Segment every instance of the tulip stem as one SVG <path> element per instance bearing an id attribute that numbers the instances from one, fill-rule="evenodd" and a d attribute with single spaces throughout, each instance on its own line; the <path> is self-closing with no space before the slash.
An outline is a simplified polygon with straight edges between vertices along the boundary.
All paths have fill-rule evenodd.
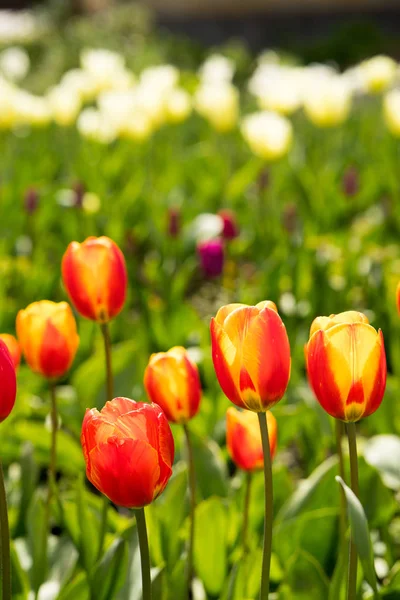
<path id="1" fill-rule="evenodd" d="M 152 596 L 151 587 L 151 582 L 150 561 L 148 540 L 144 508 L 139 509 L 135 509 L 135 512 L 139 542 L 141 561 L 142 583 L 142 600 L 151 600 Z"/>
<path id="2" fill-rule="evenodd" d="M 347 433 L 349 446 L 350 466 L 351 489 L 358 498 L 359 495 L 358 468 L 357 452 L 356 433 L 355 423 L 347 423 Z M 358 560 L 356 547 L 351 537 L 350 541 L 349 564 L 348 581 L 347 600 L 356 600 L 357 584 L 357 564 Z"/>
<path id="3" fill-rule="evenodd" d="M 100 325 L 103 336 L 104 342 L 105 355 L 106 371 L 106 389 L 107 395 L 106 400 L 111 401 L 114 396 L 114 389 L 112 369 L 111 341 L 108 323 L 104 323 Z"/>
<path id="4" fill-rule="evenodd" d="M 112 367 L 111 341 L 108 323 L 107 322 L 100 325 L 103 337 L 105 355 L 106 373 L 106 401 L 111 401 L 114 396 L 114 387 Z M 100 560 L 103 552 L 107 528 L 107 522 L 109 502 L 107 497 L 103 495 L 103 502 L 101 514 L 101 518 L 99 540 L 97 555 L 97 560 Z"/>
<path id="5" fill-rule="evenodd" d="M 190 598 L 191 583 L 193 575 L 193 550 L 194 546 L 195 524 L 196 494 L 196 484 L 193 449 L 190 437 L 190 433 L 187 424 L 184 424 L 183 427 L 185 435 L 187 451 L 188 471 L 189 480 L 190 502 L 190 527 L 188 543 L 187 558 L 187 597 Z"/>
<path id="6" fill-rule="evenodd" d="M 10 537 L 8 517 L 7 506 L 7 502 L 3 469 L 2 464 L 0 459 L 0 519 L 1 553 L 0 557 L 1 561 L 2 589 L 2 600 L 11 600 L 11 569 L 10 546 Z"/>
<path id="7" fill-rule="evenodd" d="M 243 544 L 243 559 L 247 554 L 249 549 L 248 546 L 248 541 L 247 537 L 248 531 L 249 511 L 251 492 L 252 474 L 250 471 L 246 472 L 245 489 L 244 509 L 243 522 L 242 540 Z"/>
<path id="8" fill-rule="evenodd" d="M 339 516 L 340 532 L 340 552 L 344 551 L 344 548 L 346 544 L 346 499 L 344 489 L 340 485 L 340 512 Z M 341 420 L 335 418 L 336 446 L 339 464 L 339 474 L 343 481 L 346 481 L 345 475 L 343 453 L 342 448 L 343 424 Z"/>
<path id="9" fill-rule="evenodd" d="M 258 416 L 261 434 L 264 459 L 264 484 L 265 488 L 264 492 L 265 500 L 264 531 L 263 557 L 260 596 L 260 600 L 268 600 L 269 592 L 269 587 L 270 567 L 272 547 L 272 531 L 273 509 L 272 467 L 271 460 L 267 420 L 265 412 L 259 412 Z"/>

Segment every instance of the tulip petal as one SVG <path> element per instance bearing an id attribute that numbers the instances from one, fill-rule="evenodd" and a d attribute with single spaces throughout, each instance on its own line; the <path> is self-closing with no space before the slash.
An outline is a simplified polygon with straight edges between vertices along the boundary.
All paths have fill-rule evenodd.
<path id="1" fill-rule="evenodd" d="M 367 406 L 363 415 L 365 417 L 375 412 L 379 407 L 382 401 L 385 392 L 387 371 L 384 343 L 382 331 L 379 331 L 376 340 L 375 346 L 372 350 L 369 357 L 364 366 L 362 375 L 366 397 L 368 398 Z"/>
<path id="2" fill-rule="evenodd" d="M 131 439 L 122 439 L 113 436 L 105 443 L 95 447 L 90 453 L 89 460 L 91 468 L 87 470 L 87 476 L 94 486 L 105 494 L 115 504 L 129 508 L 137 508 L 145 506 L 153 501 L 155 490 L 160 477 L 157 451 L 144 441 Z"/>
<path id="3" fill-rule="evenodd" d="M 231 303 L 220 308 L 217 313 L 215 319 L 220 325 L 223 325 L 226 318 L 234 311 L 239 308 L 247 307 L 247 305 L 240 303 Z"/>
<path id="4" fill-rule="evenodd" d="M 257 395 L 260 399 L 261 407 L 254 410 L 265 410 L 273 405 L 281 399 L 287 387 L 290 375 L 290 347 L 285 327 L 280 317 L 273 309 L 266 307 L 252 320 L 243 344 L 243 356 L 242 363 L 255 387 Z"/>
<path id="5" fill-rule="evenodd" d="M 212 348 L 212 357 L 216 375 L 222 390 L 229 400 L 238 406 L 246 409 L 246 407 L 241 398 L 239 390 L 233 378 L 231 371 L 231 367 L 235 359 L 236 350 L 229 338 L 220 324 L 214 319 L 212 319 L 210 328 L 211 332 Z"/>

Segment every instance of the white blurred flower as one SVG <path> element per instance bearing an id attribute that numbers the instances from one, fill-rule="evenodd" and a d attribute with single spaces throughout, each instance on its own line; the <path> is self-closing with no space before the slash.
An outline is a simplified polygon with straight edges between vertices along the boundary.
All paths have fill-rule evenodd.
<path id="1" fill-rule="evenodd" d="M 110 143 L 115 139 L 116 135 L 115 129 L 109 121 L 107 121 L 101 113 L 95 109 L 91 108 L 86 108 L 81 113 L 77 121 L 77 129 L 82 136 L 104 144 Z"/>
<path id="2" fill-rule="evenodd" d="M 23 48 L 17 47 L 10 47 L 0 53 L 0 69 L 3 74 L 8 80 L 17 82 L 25 78 L 29 71 L 30 65 L 30 61 L 29 56 Z"/>
<path id="3" fill-rule="evenodd" d="M 9 128 L 14 124 L 15 118 L 14 97 L 16 88 L 11 84 L 0 76 L 0 128 Z"/>
<path id="4" fill-rule="evenodd" d="M 194 100 L 195 107 L 199 114 L 206 118 L 217 131 L 224 132 L 231 130 L 236 126 L 239 114 L 239 93 L 235 86 L 229 83 L 223 82 L 217 84 L 205 83 L 200 85 L 196 92 Z"/>
<path id="5" fill-rule="evenodd" d="M 191 97 L 185 90 L 178 88 L 174 88 L 167 96 L 165 105 L 166 117 L 169 122 L 174 123 L 180 123 L 186 120 L 192 112 L 192 102 Z"/>
<path id="6" fill-rule="evenodd" d="M 29 42 L 39 37 L 43 31 L 43 23 L 34 16 L 32 12 L 26 11 L 0 10 L 0 43 L 5 45 L 14 43 Z"/>
<path id="7" fill-rule="evenodd" d="M 140 142 L 146 139 L 151 135 L 153 131 L 153 127 L 151 121 L 145 113 L 137 111 L 130 115 L 129 119 L 126 120 L 120 130 L 120 135 L 125 138 Z"/>
<path id="8" fill-rule="evenodd" d="M 291 145 L 293 136 L 292 126 L 289 120 L 282 116 L 276 113 L 265 111 L 251 114 L 243 119 L 241 129 L 242 133 L 252 152 L 264 159 L 269 160 L 277 159 L 287 154 Z"/>
<path id="9" fill-rule="evenodd" d="M 141 74 L 139 84 L 147 89 L 150 89 L 161 94 L 168 92 L 174 88 L 177 84 L 180 76 L 179 71 L 176 67 L 168 64 L 146 68 Z"/>
<path id="10" fill-rule="evenodd" d="M 257 99 L 262 109 L 275 111 L 284 114 L 291 114 L 300 106 L 302 95 L 302 78 L 303 70 L 296 67 L 281 66 L 276 64 L 262 63 L 258 67 L 252 76 L 249 82 L 249 90 Z"/>
<path id="11" fill-rule="evenodd" d="M 84 71 L 89 75 L 94 89 L 99 93 L 103 91 L 112 89 L 121 90 L 129 88 L 134 82 L 134 75 L 125 69 L 125 60 L 123 56 L 115 52 L 104 49 L 85 49 L 81 55 L 81 65 Z"/>
<path id="12" fill-rule="evenodd" d="M 202 82 L 211 84 L 228 83 L 232 81 L 235 70 L 235 64 L 231 59 L 219 54 L 212 54 L 203 64 L 200 68 L 199 72 Z"/>
<path id="13" fill-rule="evenodd" d="M 400 138 L 400 89 L 396 89 L 387 93 L 384 98 L 383 103 L 384 118 L 387 126 L 391 133 L 396 136 Z"/>
<path id="14" fill-rule="evenodd" d="M 46 98 L 34 95 L 22 90 L 17 90 L 14 96 L 15 124 L 20 125 L 43 126 L 48 124 L 51 119 L 51 112 L 49 104 Z"/>
<path id="15" fill-rule="evenodd" d="M 53 120 L 60 126 L 68 126 L 75 122 L 81 109 L 81 100 L 79 94 L 71 88 L 64 85 L 59 85 L 50 90 L 47 96 Z"/>
<path id="16" fill-rule="evenodd" d="M 373 93 L 380 93 L 389 87 L 394 81 L 396 77 L 398 67 L 396 61 L 389 57 L 383 55 L 379 55 L 362 62 L 359 66 L 360 75 L 363 81 L 366 91 Z"/>
<path id="17" fill-rule="evenodd" d="M 337 125 L 345 121 L 349 114 L 351 107 L 352 93 L 347 81 L 338 75 L 334 74 L 314 77 L 309 79 L 307 87 L 304 94 L 303 105 L 306 114 L 312 123 L 320 127 L 329 127 Z"/>
<path id="18" fill-rule="evenodd" d="M 100 198 L 95 193 L 88 192 L 83 195 L 82 203 L 82 207 L 84 211 L 88 214 L 95 214 L 100 211 L 101 206 L 101 202 Z"/>
<path id="19" fill-rule="evenodd" d="M 195 242 L 207 241 L 216 238 L 222 234 L 224 224 L 222 218 L 218 215 L 210 213 L 204 213 L 199 215 L 191 222 L 186 231 L 189 238 Z"/>
<path id="20" fill-rule="evenodd" d="M 71 69 L 64 74 L 59 84 L 61 87 L 66 88 L 78 95 L 81 99 L 82 102 L 92 100 L 97 96 L 97 86 L 95 82 L 91 77 L 89 73 L 82 69 Z"/>

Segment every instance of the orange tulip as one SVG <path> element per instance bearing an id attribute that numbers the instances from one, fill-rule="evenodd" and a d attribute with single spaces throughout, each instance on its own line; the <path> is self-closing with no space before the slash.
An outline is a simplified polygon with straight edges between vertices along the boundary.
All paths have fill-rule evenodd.
<path id="1" fill-rule="evenodd" d="M 246 408 L 258 412 L 265 412 L 279 401 L 284 394 L 290 377 L 290 347 L 285 327 L 277 312 L 276 305 L 268 300 L 253 306 L 241 304 L 231 304 L 221 308 L 211 322 L 212 356 L 217 378 L 223 391 L 230 401 L 242 408 Z"/>
<path id="2" fill-rule="evenodd" d="M 347 422 L 354 422 L 375 412 L 381 403 L 384 394 L 386 382 L 386 360 L 382 331 L 377 332 L 369 323 L 365 315 L 354 311 L 349 311 L 328 317 L 318 317 L 311 326 L 310 338 L 305 350 L 308 375 L 311 386 L 321 406 L 332 416 Z"/>
<path id="3" fill-rule="evenodd" d="M 174 443 L 171 429 L 161 408 L 154 404 L 139 403 L 127 398 L 116 398 L 106 404 L 100 412 L 96 409 L 87 410 L 83 422 L 81 440 L 86 466 L 87 477 L 95 487 L 117 505 L 132 508 L 140 508 L 149 504 L 162 493 L 172 473 L 172 466 L 174 458 Z"/>
<path id="4" fill-rule="evenodd" d="M 199 408 L 201 396 L 201 387 L 197 367 L 190 359 L 184 347 L 173 347 L 168 352 L 153 354 L 145 371 L 144 380 L 146 391 L 150 399 L 161 407 L 169 421 L 177 423 L 185 423 L 197 414 Z"/>
<path id="5" fill-rule="evenodd" d="M 74 359 L 79 343 L 79 338 L 76 328 L 76 322 L 70 307 L 66 302 L 57 303 L 44 300 L 30 304 L 26 309 L 19 311 L 16 322 L 17 335 L 25 358 L 31 369 L 47 378 L 57 378 L 63 376 L 69 369 Z"/>
<path id="6" fill-rule="evenodd" d="M 241 469 L 247 471 L 255 471 L 263 468 L 264 461 L 262 443 L 259 422 L 257 416 L 253 412 L 247 411 L 240 411 L 231 406 L 227 411 L 226 420 L 226 428 L 227 434 L 226 438 L 228 453 L 235 464 Z M 271 460 L 274 457 L 277 445 L 277 423 L 275 418 L 269 410 L 266 413 L 269 437 Z"/>
<path id="7" fill-rule="evenodd" d="M 124 256 L 118 246 L 108 237 L 103 236 L 98 238 L 89 237 L 81 244 L 75 241 L 70 243 L 64 255 L 62 262 L 62 275 L 64 284 L 71 301 L 79 313 L 86 318 L 102 323 L 106 323 L 121 311 L 125 302 L 127 286 L 127 274 Z"/>
<path id="8" fill-rule="evenodd" d="M 0 334 L 0 339 L 4 342 L 8 349 L 12 358 L 15 369 L 17 369 L 20 363 L 21 357 L 21 349 L 19 344 L 17 340 L 13 335 L 5 333 L 6 334 Z"/>
<path id="9" fill-rule="evenodd" d="M 11 355 L 5 343 L 0 339 L 0 423 L 7 418 L 12 410 L 15 403 L 16 393 L 16 378 L 15 369 Z"/>

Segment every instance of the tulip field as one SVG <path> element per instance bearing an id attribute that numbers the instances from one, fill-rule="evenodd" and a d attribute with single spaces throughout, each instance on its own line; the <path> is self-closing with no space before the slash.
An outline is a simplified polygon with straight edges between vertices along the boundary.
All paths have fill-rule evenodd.
<path id="1" fill-rule="evenodd" d="M 268 50 L 256 57 L 234 42 L 209 50 L 156 29 L 145 11 L 127 6 L 94 16 L 58 20 L 56 11 L 0 14 L 0 467 L 0 599 L 8 600 L 400 600 L 400 65 L 390 56 L 367 56 L 355 65 L 305 64 L 300 57 Z"/>

